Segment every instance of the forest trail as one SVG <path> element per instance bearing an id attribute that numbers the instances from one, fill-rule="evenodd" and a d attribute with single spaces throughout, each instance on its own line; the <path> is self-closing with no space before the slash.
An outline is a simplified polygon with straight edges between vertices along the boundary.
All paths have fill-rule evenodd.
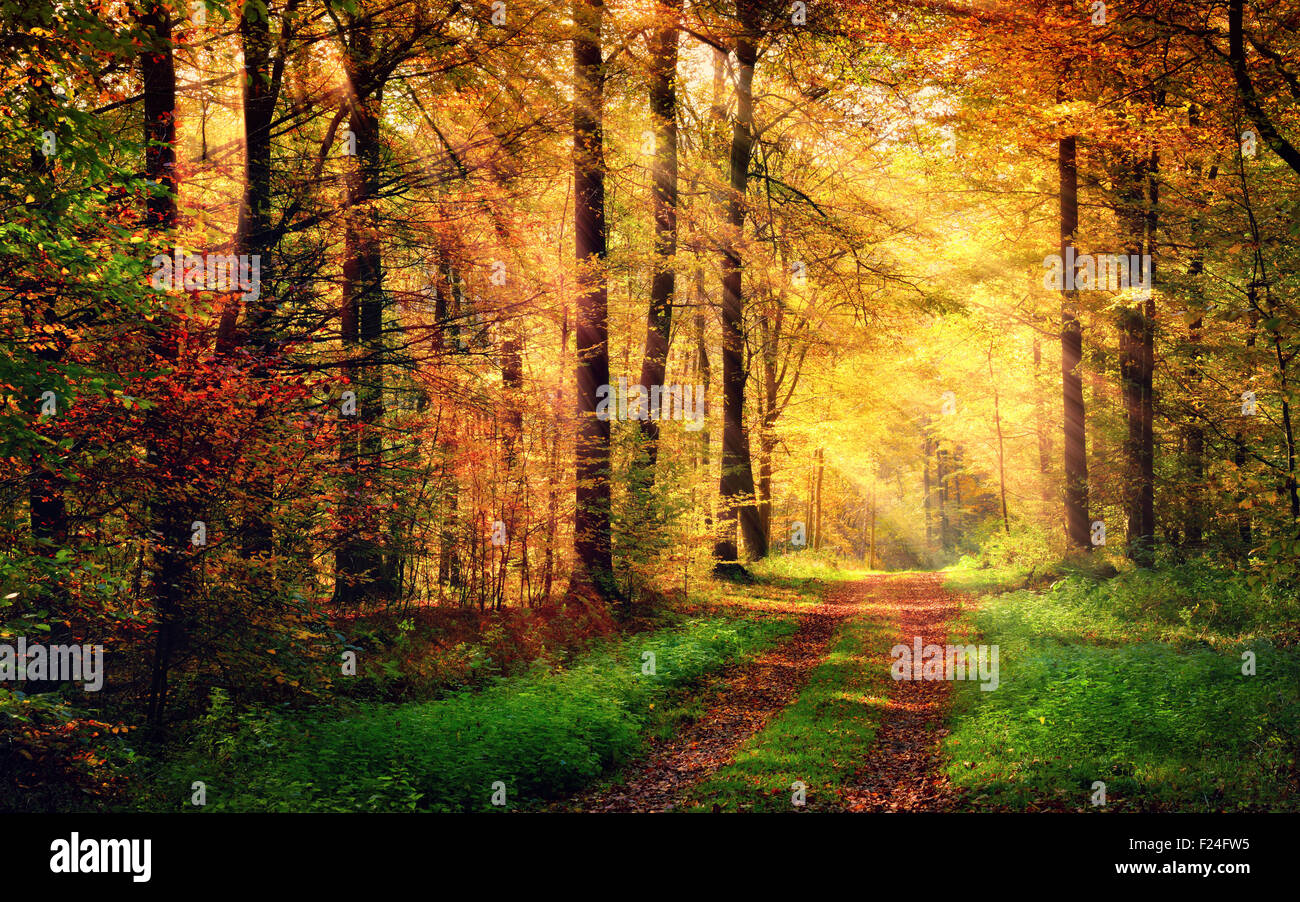
<path id="1" fill-rule="evenodd" d="M 603 812 L 656 812 L 673 810 L 691 788 L 731 760 L 741 745 L 797 697 L 813 668 L 825 658 L 840 624 L 850 617 L 863 614 L 863 602 L 885 577 L 874 576 L 862 581 L 835 586 L 826 600 L 810 609 L 790 606 L 801 614 L 797 632 L 780 646 L 723 674 L 721 687 L 711 690 L 707 713 L 676 734 L 654 746 L 647 759 L 630 764 L 623 783 L 579 794 L 558 806 L 561 810 Z"/>
<path id="2" fill-rule="evenodd" d="M 949 680 L 893 680 L 884 717 L 853 785 L 842 791 L 842 806 L 849 811 L 911 811 L 940 810 L 950 807 L 951 792 L 940 768 L 938 744 L 944 734 L 943 715 L 947 708 L 952 686 Z M 944 588 L 944 577 L 936 572 L 895 577 L 886 583 L 886 596 L 898 628 L 898 643 L 911 646 L 917 636 L 925 644 L 947 645 L 949 624 L 959 609 L 958 597 Z"/>
<path id="3" fill-rule="evenodd" d="M 681 804 L 692 788 L 732 760 L 741 746 L 797 697 L 813 668 L 826 658 L 840 624 L 850 617 L 872 617 L 895 625 L 899 643 L 911 646 L 916 636 L 924 643 L 946 644 L 948 623 L 959 608 L 956 597 L 944 589 L 941 574 L 924 573 L 892 576 L 879 575 L 833 588 L 825 602 L 803 613 L 797 633 L 779 647 L 725 674 L 722 686 L 712 690 L 708 710 L 701 718 L 653 748 L 648 758 L 630 765 L 621 784 L 590 790 L 559 805 L 564 810 L 612 812 L 669 812 Z M 947 681 L 890 681 L 888 702 L 872 745 L 862 750 L 863 760 L 856 777 L 831 807 L 851 811 L 926 810 L 946 807 L 949 791 L 939 769 L 938 742 L 951 687 Z M 888 669 L 890 661 L 883 658 L 877 665 Z"/>

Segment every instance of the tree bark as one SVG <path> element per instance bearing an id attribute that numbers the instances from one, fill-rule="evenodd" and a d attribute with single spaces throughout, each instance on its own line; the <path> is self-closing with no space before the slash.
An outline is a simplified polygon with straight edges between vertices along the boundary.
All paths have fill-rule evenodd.
<path id="1" fill-rule="evenodd" d="M 650 108 L 655 131 L 653 212 L 655 227 L 654 249 L 655 259 L 640 384 L 649 392 L 653 386 L 664 384 L 675 290 L 675 257 L 677 245 L 677 211 L 678 183 L 676 87 L 681 0 L 668 0 L 659 11 L 661 26 L 654 31 L 649 41 L 651 67 Z M 652 485 L 659 447 L 659 416 L 664 412 L 651 405 L 649 417 L 641 421 L 641 428 L 647 443 L 648 466 Z"/>
<path id="2" fill-rule="evenodd" d="M 1229 39 L 1229 61 L 1233 72 L 1238 95 L 1247 114 L 1265 142 L 1295 172 L 1300 175 L 1300 151 L 1279 133 L 1261 103 L 1250 75 L 1246 59 L 1244 35 L 1244 0 L 1229 0 L 1228 9 Z"/>
<path id="3" fill-rule="evenodd" d="M 603 139 L 603 64 L 601 44 L 603 0 L 575 0 L 573 7 L 574 34 L 573 43 L 574 79 L 573 144 L 577 288 L 576 325 L 577 445 L 576 449 L 575 564 L 573 588 L 588 589 L 606 597 L 614 593 L 611 549 L 610 422 L 596 417 L 597 389 L 609 384 L 605 201 Z"/>
<path id="4" fill-rule="evenodd" d="M 350 99 L 349 126 L 355 140 L 356 156 L 347 180 L 341 322 L 348 388 L 355 392 L 356 418 L 342 420 L 340 453 L 345 473 L 342 504 L 342 532 L 335 558 L 335 601 L 350 607 L 391 595 L 384 567 L 376 498 L 383 462 L 382 438 L 384 363 L 382 327 L 384 301 L 383 296 L 378 206 L 381 159 L 379 128 L 382 86 L 374 83 L 372 19 L 364 13 L 351 20 L 344 64 L 353 95 Z"/>
<path id="5" fill-rule="evenodd" d="M 1131 299 L 1121 312 L 1120 374 L 1127 428 L 1124 446 L 1125 466 L 1124 490 L 1127 519 L 1126 556 L 1141 566 L 1150 566 L 1154 549 L 1153 402 L 1152 398 L 1154 338 L 1154 302 L 1152 294 Z M 1139 266 L 1145 266 L 1144 253 L 1151 239 L 1147 187 L 1155 157 L 1134 160 L 1125 167 L 1126 188 L 1121 196 L 1120 218 L 1127 236 L 1126 250 L 1131 260 L 1136 257 Z M 1145 278 L 1132 281 L 1145 284 Z"/>
<path id="6" fill-rule="evenodd" d="M 1078 318 L 1073 267 L 1065 270 L 1065 282 L 1062 292 L 1062 326 L 1061 331 L 1064 428 L 1064 463 L 1066 530 L 1069 544 L 1091 551 L 1084 404 L 1080 366 L 1082 359 L 1082 329 Z M 1060 219 L 1060 253 L 1064 265 L 1071 258 L 1078 222 L 1078 191 L 1076 138 L 1071 136 L 1059 140 L 1058 153 Z"/>
<path id="7" fill-rule="evenodd" d="M 146 417 L 147 446 L 146 459 L 157 480 L 154 497 L 150 501 L 150 538 L 154 542 L 152 594 L 157 624 L 146 717 L 152 728 L 159 731 L 163 724 L 172 658 L 183 640 L 183 602 L 195 593 L 189 555 L 191 507 L 183 475 L 178 474 L 178 459 L 183 453 L 184 431 L 169 419 L 165 410 L 154 407 Z M 175 158 L 176 81 L 170 12 L 157 3 L 145 10 L 140 23 L 146 37 L 141 59 L 144 100 L 145 177 L 159 187 L 147 200 L 145 222 L 147 231 L 161 236 L 175 229 L 177 222 Z M 179 341 L 173 317 L 168 313 L 155 322 L 150 342 L 153 353 L 162 360 L 174 364 L 179 360 Z M 162 436 L 168 436 L 176 451 L 170 455 Z"/>
<path id="8" fill-rule="evenodd" d="M 756 12 L 752 0 L 737 0 L 736 9 L 740 32 L 736 41 L 737 75 L 735 88 L 737 104 L 730 154 L 730 186 L 726 208 L 727 233 L 722 256 L 722 341 L 724 408 L 723 450 L 717 542 L 713 551 L 722 571 L 739 561 L 735 526 L 739 518 L 749 560 L 765 557 L 768 551 L 756 502 L 748 434 L 744 427 L 745 385 L 743 319 L 743 264 L 741 253 L 749 165 L 754 144 L 752 83 L 757 56 L 754 36 L 757 32 Z"/>
<path id="9" fill-rule="evenodd" d="M 245 153 L 245 186 L 237 226 L 235 254 L 259 258 L 259 276 L 263 286 L 270 282 L 271 218 L 271 130 L 275 105 L 271 84 L 271 39 L 268 11 L 264 3 L 249 0 L 244 5 L 238 27 L 243 51 L 243 118 Z M 242 530 L 241 549 L 245 557 L 269 554 L 273 549 L 272 505 L 273 479 L 270 470 L 263 467 L 249 485 L 250 509 Z M 272 350 L 272 339 L 266 327 L 274 306 L 260 286 L 258 295 L 247 315 L 250 352 L 253 358 L 252 374 L 255 381 L 266 380 L 269 370 L 267 358 Z M 233 293 L 223 308 L 217 339 L 218 356 L 229 354 L 238 344 L 237 332 L 240 300 Z M 268 414 L 266 404 L 259 404 L 253 415 L 258 423 Z"/>

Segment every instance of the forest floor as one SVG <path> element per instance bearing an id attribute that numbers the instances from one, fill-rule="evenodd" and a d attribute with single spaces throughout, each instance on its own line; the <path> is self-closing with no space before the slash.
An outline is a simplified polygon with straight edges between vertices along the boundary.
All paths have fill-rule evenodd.
<path id="1" fill-rule="evenodd" d="M 948 731 L 943 724 L 949 706 L 952 683 L 946 680 L 892 680 L 893 689 L 882 721 L 863 764 L 852 785 L 843 791 L 844 808 L 854 811 L 908 811 L 941 810 L 951 806 L 952 790 L 942 772 L 939 742 Z M 943 646 L 949 642 L 949 625 L 960 609 L 955 596 L 944 588 L 944 575 L 935 573 L 911 575 L 885 583 L 885 602 L 891 609 L 898 628 L 898 644 L 911 646 L 917 636 L 923 646 L 931 644 Z"/>
<path id="2" fill-rule="evenodd" d="M 810 610 L 794 601 L 784 606 L 800 617 L 796 633 L 774 650 L 729 669 L 710 682 L 706 712 L 685 729 L 652 747 L 650 754 L 623 771 L 618 784 L 598 786 L 557 806 L 566 810 L 613 812 L 641 812 L 670 811 L 680 805 L 687 790 L 702 781 L 734 757 L 736 750 L 797 696 L 813 668 L 824 659 L 838 627 L 849 617 L 861 613 L 860 606 L 869 586 L 880 578 L 833 587 L 825 600 Z"/>
<path id="3" fill-rule="evenodd" d="M 792 810 L 792 795 L 783 784 L 791 775 L 805 786 L 805 807 L 814 810 L 931 810 L 946 807 L 950 793 L 941 771 L 938 749 L 951 686 L 945 681 L 895 681 L 888 678 L 889 650 L 894 644 L 947 643 L 949 622 L 960 607 L 938 573 L 891 574 L 830 587 L 825 601 L 800 615 L 798 631 L 777 649 L 723 673 L 709 688 L 706 712 L 683 730 L 652 747 L 648 755 L 627 766 L 617 777 L 555 806 L 562 811 L 649 812 L 690 808 L 710 810 Z"/>

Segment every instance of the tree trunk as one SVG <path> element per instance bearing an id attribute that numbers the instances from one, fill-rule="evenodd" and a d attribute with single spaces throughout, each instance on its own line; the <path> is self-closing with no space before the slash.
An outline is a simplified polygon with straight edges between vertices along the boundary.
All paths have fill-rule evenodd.
<path id="1" fill-rule="evenodd" d="M 718 519 L 718 536 L 714 552 L 723 573 L 739 561 L 735 526 L 739 518 L 749 560 L 764 558 L 768 552 L 757 507 L 748 436 L 744 426 L 745 387 L 742 278 L 744 269 L 741 254 L 749 166 L 754 142 L 752 84 L 757 53 L 753 38 L 757 30 L 756 13 L 751 0 L 737 0 L 736 9 L 740 30 L 736 43 L 737 72 L 736 85 L 737 108 L 730 153 L 730 187 L 726 208 L 727 232 L 722 257 L 722 336 L 724 416 L 722 473 L 720 481 L 721 506 Z"/>
<path id="2" fill-rule="evenodd" d="M 1189 293 L 1194 312 L 1188 334 L 1190 360 L 1185 373 L 1187 387 L 1192 394 L 1188 422 L 1184 429 L 1184 441 L 1188 479 L 1186 490 L 1187 506 L 1184 522 L 1184 533 L 1187 546 L 1192 549 L 1199 549 L 1204 545 L 1205 509 L 1205 437 L 1202 422 L 1204 406 L 1201 400 L 1203 323 L 1204 295 L 1204 250 L 1202 246 L 1203 223 L 1197 215 L 1192 222 L 1193 255 L 1188 267 Z M 1217 178 L 1218 170 L 1217 165 L 1210 165 L 1208 181 L 1212 183 Z M 1198 124 L 1195 107 L 1190 116 L 1194 125 Z"/>
<path id="3" fill-rule="evenodd" d="M 1035 384 L 1034 400 L 1035 412 L 1035 424 L 1038 452 L 1038 465 L 1040 484 L 1040 494 L 1044 520 L 1053 519 L 1055 515 L 1053 510 L 1056 493 L 1053 489 L 1051 478 L 1051 459 L 1052 447 L 1051 436 L 1048 426 L 1041 371 L 1042 363 L 1042 348 L 1040 340 L 1036 334 L 1033 340 L 1033 353 Z"/>
<path id="4" fill-rule="evenodd" d="M 814 533 L 813 549 L 819 551 L 823 544 L 823 491 L 825 467 L 824 462 L 824 452 L 823 448 L 818 448 L 815 455 L 816 465 L 816 477 L 815 481 L 813 535 Z"/>
<path id="5" fill-rule="evenodd" d="M 929 431 L 929 425 L 928 420 L 923 423 L 924 436 L 923 453 L 923 507 L 925 524 L 926 550 L 933 550 L 934 538 L 932 506 L 932 486 L 930 464 L 934 451 L 933 443 Z"/>
<path id="6" fill-rule="evenodd" d="M 271 85 L 271 38 L 267 8 L 257 3 L 245 2 L 238 27 L 243 52 L 243 118 L 245 153 L 245 184 L 235 239 L 235 254 L 259 258 L 259 277 L 263 285 L 270 281 L 271 219 L 270 215 L 271 177 L 271 132 L 275 103 Z M 269 554 L 273 549 L 272 507 L 273 485 L 270 469 L 261 468 L 252 480 L 248 490 L 250 510 L 241 535 L 241 550 L 245 557 Z M 253 378 L 260 382 L 268 377 L 267 356 L 272 352 L 272 340 L 267 328 L 273 305 L 261 289 L 248 314 L 248 329 L 253 361 Z M 228 355 L 238 344 L 237 331 L 240 299 L 233 293 L 223 307 L 217 338 L 218 356 Z M 254 413 L 254 422 L 261 422 L 267 414 L 267 405 L 259 404 Z"/>
<path id="7" fill-rule="evenodd" d="M 28 487 L 29 517 L 33 550 L 36 556 L 51 560 L 68 544 L 69 525 L 64 480 L 47 461 L 38 444 L 33 444 L 29 458 Z M 51 121 L 55 104 L 43 102 L 50 89 L 49 75 L 41 68 L 33 66 L 27 72 L 34 98 L 30 108 L 30 119 L 38 132 L 56 124 Z M 41 326 L 54 326 L 58 318 L 53 297 L 45 297 L 38 301 L 30 294 L 24 294 L 22 302 L 24 325 L 30 334 L 36 334 Z M 45 341 L 39 343 L 33 354 L 43 365 L 45 374 L 52 374 L 53 367 L 64 355 L 64 342 Z M 50 618 L 56 621 L 64 615 L 66 590 L 62 580 L 50 580 L 51 586 L 42 592 L 46 599 L 53 602 L 57 616 Z M 27 399 L 28 410 L 34 419 L 33 430 L 40 432 L 41 389 L 36 386 Z M 50 168 L 49 160 L 37 145 L 31 152 L 31 169 L 38 175 L 47 174 Z M 42 195 L 42 205 L 48 195 Z M 52 328 L 48 334 L 58 334 Z M 60 405 L 58 414 L 64 413 Z"/>
<path id="8" fill-rule="evenodd" d="M 146 719 L 155 730 L 162 727 L 168 689 L 168 679 L 173 657 L 183 638 L 183 602 L 195 593 L 189 557 L 191 506 L 183 476 L 174 478 L 176 458 L 183 456 L 183 433 L 161 408 L 153 408 L 146 417 L 147 444 L 146 457 L 152 472 L 160 475 L 150 506 L 150 539 L 155 542 L 152 595 L 158 624 L 151 673 Z M 150 6 L 140 20 L 147 41 L 141 55 L 144 102 L 144 131 L 146 143 L 145 177 L 161 188 L 149 196 L 146 212 L 146 230 L 161 235 L 172 231 L 177 223 L 175 155 L 176 82 L 170 13 L 158 4 Z M 169 314 L 155 322 L 151 342 L 153 353 L 166 362 L 178 363 L 179 341 L 173 317 Z M 175 444 L 175 452 L 170 457 L 162 436 L 169 436 Z"/>
<path id="9" fill-rule="evenodd" d="M 1141 566 L 1150 566 L 1154 549 L 1152 402 L 1153 326 L 1153 298 L 1149 296 L 1129 299 L 1121 314 L 1120 374 L 1127 427 L 1124 489 L 1127 518 L 1126 556 Z M 1121 197 L 1120 218 L 1127 236 L 1126 253 L 1144 267 L 1143 254 L 1150 239 L 1146 189 L 1152 163 L 1142 158 L 1130 163 L 1122 174 L 1127 186 Z M 1139 278 L 1132 281 L 1146 285 L 1145 279 Z"/>
<path id="10" fill-rule="evenodd" d="M 945 459 L 947 455 L 940 440 L 936 448 L 936 474 L 937 496 L 939 519 L 939 539 L 941 549 L 945 552 L 952 551 L 952 544 L 949 514 L 949 490 L 948 486 L 949 468 L 945 466 Z"/>
<path id="11" fill-rule="evenodd" d="M 573 49 L 574 69 L 573 149 L 577 285 L 576 328 L 576 370 L 578 427 L 576 455 L 575 558 L 573 585 L 607 596 L 614 593 L 611 548 L 610 422 L 596 417 L 597 388 L 609 385 L 606 270 L 607 244 L 605 205 L 603 139 L 603 63 L 601 46 L 602 0 L 575 0 Z"/>
<path id="12" fill-rule="evenodd" d="M 647 391 L 664 384 L 675 287 L 674 257 L 677 245 L 677 203 L 678 187 L 676 78 L 681 0 L 669 0 L 659 12 L 662 25 L 654 31 L 649 42 L 651 68 L 650 107 L 655 130 L 653 215 L 655 224 L 654 254 L 655 262 L 640 383 Z M 651 405 L 649 417 L 641 421 L 641 428 L 647 442 L 648 468 L 652 485 L 659 446 L 659 416 L 664 412 Z"/>
<path id="13" fill-rule="evenodd" d="M 993 395 L 996 433 L 998 444 L 998 459 L 999 485 L 1002 517 L 1004 524 L 1004 532 L 1009 535 L 1010 531 L 1007 498 L 1005 462 L 1004 441 L 1000 411 L 1000 396 L 995 381 L 993 362 L 992 348 L 990 347 L 988 359 L 990 375 L 990 382 L 993 387 Z"/>
<path id="14" fill-rule="evenodd" d="M 1083 389 L 1080 368 L 1082 357 L 1082 329 L 1078 319 L 1073 266 L 1066 266 L 1062 296 L 1062 327 L 1061 331 L 1064 428 L 1064 466 L 1066 529 L 1070 545 L 1091 551 Z M 1073 246 L 1078 226 L 1078 196 L 1076 139 L 1072 136 L 1060 140 L 1058 150 L 1060 217 L 1060 253 L 1064 266 L 1072 259 Z"/>
<path id="15" fill-rule="evenodd" d="M 377 495 L 383 460 L 383 340 L 382 336 L 383 300 L 378 204 L 381 157 L 379 137 L 381 86 L 373 83 L 373 48 L 372 21 L 364 14 L 351 21 L 345 66 L 352 91 L 349 126 L 355 141 L 356 157 L 348 177 L 342 295 L 342 341 L 347 358 L 344 368 L 350 390 L 355 391 L 356 421 L 343 420 L 341 458 L 344 464 L 343 532 L 336 555 L 335 601 L 350 606 L 370 602 L 392 594 L 385 578 Z"/>

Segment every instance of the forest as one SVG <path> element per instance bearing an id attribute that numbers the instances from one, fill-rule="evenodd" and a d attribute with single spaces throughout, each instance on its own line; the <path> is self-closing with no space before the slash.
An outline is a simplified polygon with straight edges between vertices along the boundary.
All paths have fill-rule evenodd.
<path id="1" fill-rule="evenodd" d="M 1300 810 L 1300 366 L 1300 2 L 1278 0 L 0 0 L 0 812 L 1268 812 Z"/>

